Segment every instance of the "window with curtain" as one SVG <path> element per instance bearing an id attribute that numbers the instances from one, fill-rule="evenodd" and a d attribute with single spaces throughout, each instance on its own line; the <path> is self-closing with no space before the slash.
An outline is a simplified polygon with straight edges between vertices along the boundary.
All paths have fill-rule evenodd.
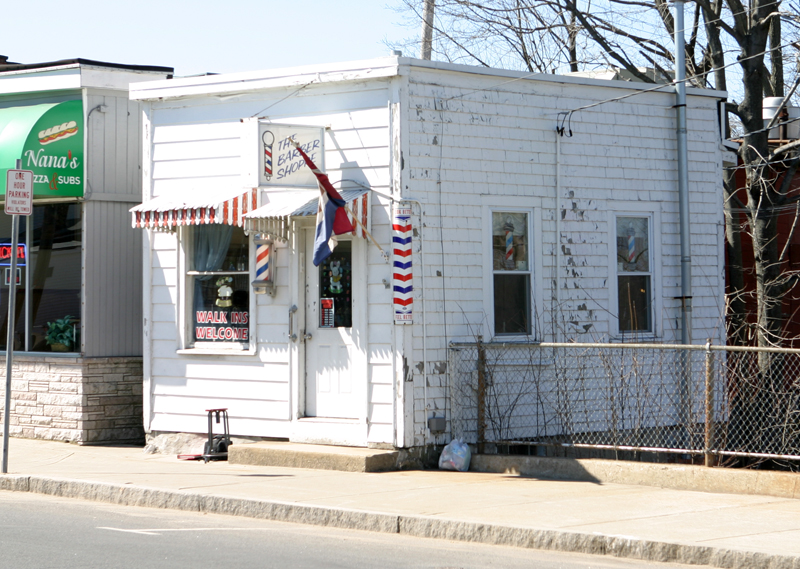
<path id="1" fill-rule="evenodd" d="M 198 225 L 189 229 L 189 237 L 187 282 L 191 312 L 189 320 L 191 328 L 189 337 L 193 347 L 215 347 L 248 348 L 250 341 L 250 319 L 249 300 L 250 296 L 249 241 L 241 228 L 223 224 Z"/>

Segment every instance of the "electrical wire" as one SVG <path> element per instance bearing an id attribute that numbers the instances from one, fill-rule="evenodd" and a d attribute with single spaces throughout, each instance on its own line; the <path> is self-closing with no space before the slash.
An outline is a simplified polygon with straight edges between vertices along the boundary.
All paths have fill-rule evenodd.
<path id="1" fill-rule="evenodd" d="M 572 114 L 611 102 L 615 102 L 645 93 L 652 92 L 674 87 L 680 81 L 675 80 L 671 82 L 657 85 L 651 88 L 638 90 L 635 92 L 597 102 L 558 113 L 559 117 L 567 115 L 560 119 L 563 127 L 565 122 L 570 122 Z M 743 61 L 747 61 L 796 44 L 796 41 L 790 41 L 778 46 L 769 48 L 746 58 L 739 58 L 735 61 L 720 67 L 716 67 L 704 72 L 688 76 L 681 81 L 687 84 L 693 80 L 702 78 L 717 71 L 737 65 Z M 459 99 L 475 93 L 497 90 L 505 85 L 543 74 L 539 72 L 533 72 L 481 89 L 476 89 L 446 98 L 440 100 L 449 101 Z M 739 13 L 748 13 L 747 9 Z"/>
<path id="2" fill-rule="evenodd" d="M 271 104 L 265 108 L 251 115 L 251 118 L 259 117 L 266 111 L 276 105 L 284 101 L 289 98 L 294 96 L 307 87 L 312 84 L 317 80 L 315 78 L 309 82 L 300 86 L 298 89 Z"/>

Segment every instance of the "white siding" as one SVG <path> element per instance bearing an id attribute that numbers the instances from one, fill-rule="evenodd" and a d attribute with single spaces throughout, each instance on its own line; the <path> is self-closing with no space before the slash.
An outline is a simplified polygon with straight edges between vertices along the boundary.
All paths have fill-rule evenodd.
<path id="1" fill-rule="evenodd" d="M 415 255 L 415 323 L 421 322 L 420 299 L 426 298 L 426 344 L 424 352 L 422 327 L 414 326 L 413 358 L 414 386 L 414 444 L 425 443 L 426 419 L 447 409 L 447 346 L 449 341 L 471 341 L 480 332 L 486 341 L 492 337 L 491 308 L 484 303 L 483 288 L 493 286 L 483 258 L 487 236 L 480 231 L 487 207 L 507 205 L 512 199 L 541 210 L 541 244 L 532 252 L 540 257 L 543 309 L 539 315 L 538 339 L 552 342 L 557 328 L 560 340 L 607 341 L 616 301 L 608 295 L 609 259 L 616 246 L 610 240 L 609 212 L 624 211 L 632 203 L 660 215 L 662 234 L 655 236 L 661 251 L 660 266 L 661 311 L 656 341 L 675 342 L 680 282 L 674 95 L 658 93 L 643 94 L 578 112 L 570 119 L 573 136 L 561 138 L 561 192 L 555 209 L 556 126 L 557 113 L 626 94 L 595 81 L 593 85 L 561 84 L 551 78 L 503 84 L 498 78 L 436 73 L 412 68 L 405 111 L 408 123 L 403 192 L 425 201 L 424 275 Z M 694 317 L 694 339 L 722 338 L 723 262 L 720 238 L 721 216 L 721 160 L 715 98 L 690 96 L 689 171 L 691 193 Z M 553 282 L 558 279 L 560 306 L 556 306 Z M 561 264 L 555 272 L 556 246 L 561 250 Z M 555 236 L 555 217 L 560 216 L 560 236 Z M 418 274 L 424 278 L 423 292 Z"/>
<path id="2" fill-rule="evenodd" d="M 162 195 L 191 188 L 219 187 L 232 188 L 244 186 L 252 168 L 245 145 L 258 143 L 247 139 L 248 128 L 241 121 L 269 107 L 270 120 L 282 123 L 328 127 L 325 136 L 325 168 L 332 181 L 355 180 L 388 194 L 389 190 L 389 126 L 387 82 L 319 87 L 305 90 L 302 97 L 284 99 L 286 92 L 246 95 L 226 104 L 199 99 L 151 105 L 151 181 L 145 197 Z M 296 252 L 295 242 L 277 246 L 277 296 L 258 295 L 251 313 L 254 317 L 255 355 L 205 356 L 179 352 L 177 307 L 179 303 L 178 242 L 174 235 L 154 234 L 151 288 L 152 308 L 151 339 L 152 431 L 205 431 L 205 408 L 229 407 L 233 433 L 254 436 L 289 436 L 294 405 L 302 405 L 292 391 L 292 376 L 299 375 L 293 350 L 301 349 L 288 340 L 288 308 L 297 302 L 298 288 L 290 259 Z M 393 427 L 391 292 L 381 282 L 390 277 L 388 267 L 374 246 L 368 247 L 368 337 L 375 333 L 380 344 L 362 359 L 364 367 L 354 375 L 364 381 L 366 435 L 370 442 L 392 443 Z M 389 203 L 373 195 L 371 221 L 374 236 L 386 250 L 390 245 Z"/>

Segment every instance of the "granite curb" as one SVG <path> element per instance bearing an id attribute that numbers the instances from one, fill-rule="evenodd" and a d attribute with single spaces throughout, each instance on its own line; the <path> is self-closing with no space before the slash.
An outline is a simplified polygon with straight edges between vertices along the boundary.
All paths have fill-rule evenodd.
<path id="1" fill-rule="evenodd" d="M 538 529 L 461 521 L 430 517 L 393 514 L 264 500 L 256 500 L 158 489 L 138 486 L 21 475 L 0 475 L 0 490 L 35 493 L 68 498 L 76 498 L 120 505 L 203 512 L 347 529 L 403 534 L 411 536 L 566 552 L 610 556 L 658 562 L 703 565 L 728 569 L 800 569 L 800 557 L 785 556 L 639 539 L 621 536 Z"/>

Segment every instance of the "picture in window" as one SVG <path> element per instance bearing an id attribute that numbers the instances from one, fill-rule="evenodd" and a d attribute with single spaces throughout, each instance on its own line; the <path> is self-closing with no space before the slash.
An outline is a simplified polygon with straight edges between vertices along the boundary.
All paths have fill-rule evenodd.
<path id="1" fill-rule="evenodd" d="M 494 310 L 494 332 L 498 335 L 531 335 L 531 281 L 528 230 L 528 214 L 519 212 L 492 212 L 492 254 Z"/>
<path id="2" fill-rule="evenodd" d="M 249 296 L 249 250 L 248 239 L 241 228 L 220 224 L 193 226 L 191 250 L 189 257 L 190 290 L 192 295 L 192 337 L 195 343 L 234 344 L 249 344 Z"/>
<path id="3" fill-rule="evenodd" d="M 649 234 L 650 218 L 619 216 L 616 221 L 616 253 L 619 325 L 619 332 L 652 332 L 650 239 Z"/>

